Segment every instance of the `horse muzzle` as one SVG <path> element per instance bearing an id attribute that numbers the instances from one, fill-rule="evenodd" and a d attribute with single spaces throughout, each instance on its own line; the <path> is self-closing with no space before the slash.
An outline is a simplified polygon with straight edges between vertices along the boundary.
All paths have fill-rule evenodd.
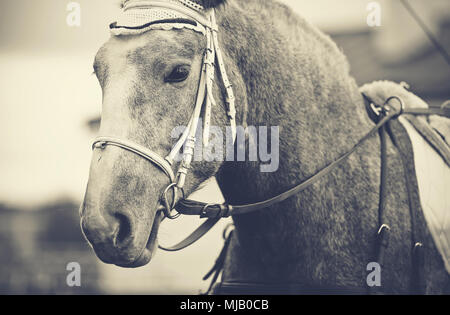
<path id="1" fill-rule="evenodd" d="M 84 235 L 87 240 L 100 260 L 105 263 L 127 268 L 134 268 L 144 266 L 150 262 L 157 247 L 157 234 L 163 215 L 161 212 L 157 212 L 152 224 L 151 230 L 147 228 L 147 224 L 141 222 L 137 222 L 129 214 L 118 212 L 111 215 L 107 214 L 81 215 L 81 227 Z M 81 212 L 92 212 L 92 210 L 87 211 L 85 209 Z"/>

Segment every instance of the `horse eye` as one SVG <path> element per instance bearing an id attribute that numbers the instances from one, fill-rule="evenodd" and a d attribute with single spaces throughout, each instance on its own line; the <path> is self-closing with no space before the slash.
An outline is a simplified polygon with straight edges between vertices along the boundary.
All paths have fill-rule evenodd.
<path id="1" fill-rule="evenodd" d="M 178 66 L 174 68 L 170 74 L 165 78 L 165 82 L 173 83 L 176 82 L 181 82 L 185 80 L 186 80 L 189 75 L 190 71 L 190 67 L 186 65 L 181 65 L 183 66 Z"/>

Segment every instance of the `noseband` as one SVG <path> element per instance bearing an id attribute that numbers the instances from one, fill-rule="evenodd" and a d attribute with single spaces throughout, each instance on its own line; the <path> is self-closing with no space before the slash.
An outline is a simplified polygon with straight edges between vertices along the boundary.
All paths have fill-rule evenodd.
<path id="1" fill-rule="evenodd" d="M 196 26 L 185 24 L 184 27 L 202 31 L 206 37 L 207 46 L 204 54 L 194 111 L 184 132 L 170 153 L 164 158 L 150 149 L 127 140 L 104 136 L 98 137 L 93 144 L 93 149 L 103 149 L 107 146 L 115 146 L 133 153 L 149 161 L 163 172 L 169 178 L 169 184 L 163 191 L 158 209 L 164 213 L 166 218 L 175 219 L 182 215 L 193 215 L 208 219 L 190 235 L 180 243 L 168 248 L 160 246 L 161 249 L 168 251 L 177 251 L 185 248 L 194 243 L 210 230 L 221 218 L 249 213 L 277 204 L 295 195 L 309 187 L 339 166 L 366 141 L 386 126 L 393 119 L 403 114 L 418 114 L 425 115 L 436 114 L 450 117 L 450 108 L 434 109 L 410 109 L 404 108 L 402 100 L 396 96 L 387 100 L 383 106 L 372 107 L 375 114 L 379 116 L 376 125 L 355 144 L 350 150 L 303 182 L 289 190 L 279 195 L 267 200 L 251 204 L 233 206 L 228 204 L 208 204 L 185 199 L 184 189 L 186 177 L 191 166 L 196 142 L 195 137 L 202 109 L 204 122 L 203 146 L 208 144 L 211 114 L 211 107 L 217 105 L 213 96 L 213 88 L 215 76 L 215 69 L 217 65 L 223 86 L 226 92 L 225 105 L 232 132 L 233 142 L 236 138 L 235 99 L 232 86 L 228 78 L 218 40 L 218 27 L 216 21 L 214 8 L 206 11 L 199 5 L 189 0 L 178 0 L 178 2 L 154 1 L 141 1 L 128 3 L 123 10 L 142 8 L 157 8 L 170 10 L 181 14 L 195 21 Z M 183 157 L 175 174 L 173 169 L 175 158 L 179 153 L 184 146 Z M 114 23 L 110 26 L 114 30 L 128 27 Z M 393 106 L 389 103 L 395 99 L 400 106 Z M 156 23 L 169 23 L 168 19 L 155 22 Z M 142 27 L 153 27 L 155 24 L 148 23 Z M 177 28 L 175 25 L 163 29 Z"/>

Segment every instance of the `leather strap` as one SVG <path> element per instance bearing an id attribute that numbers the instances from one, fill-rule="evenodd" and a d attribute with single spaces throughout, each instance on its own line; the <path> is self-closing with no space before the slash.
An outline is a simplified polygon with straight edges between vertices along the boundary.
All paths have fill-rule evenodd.
<path id="1" fill-rule="evenodd" d="M 389 129 L 389 135 L 392 142 L 399 153 L 400 158 L 403 169 L 404 179 L 404 184 L 407 191 L 409 214 L 410 212 L 411 234 L 411 249 L 412 261 L 411 282 L 410 286 L 411 294 L 425 294 L 426 285 L 423 274 L 424 266 L 423 236 L 420 232 L 421 228 L 418 226 L 420 221 L 419 214 L 420 208 L 417 207 L 413 196 L 414 186 L 413 182 L 417 179 L 413 178 L 414 175 L 409 172 L 407 167 L 408 161 L 398 139 L 397 135 Z"/>
<path id="2" fill-rule="evenodd" d="M 186 238 L 182 241 L 175 245 L 170 247 L 166 247 L 159 245 L 159 248 L 165 251 L 173 252 L 182 250 L 188 247 L 194 243 L 199 239 L 205 235 L 208 231 L 212 229 L 212 228 L 218 222 L 220 218 L 217 218 L 213 219 L 208 219 L 199 227 Z"/>
<path id="3" fill-rule="evenodd" d="M 300 184 L 281 194 L 267 200 L 255 203 L 242 205 L 214 204 L 210 204 L 189 200 L 180 200 L 176 206 L 176 210 L 180 213 L 186 215 L 198 215 L 202 217 L 215 218 L 219 218 L 250 213 L 262 209 L 266 208 L 279 203 L 303 191 L 318 181 L 339 166 L 366 141 L 389 121 L 398 115 L 398 113 L 392 112 L 385 117 L 348 151 L 336 160 L 334 161 Z"/>
<path id="4" fill-rule="evenodd" d="M 384 259 L 386 250 L 389 245 L 390 227 L 384 222 L 384 214 L 386 206 L 387 196 L 387 180 L 388 176 L 387 153 L 386 125 L 379 130 L 380 146 L 380 159 L 381 163 L 380 176 L 379 199 L 378 210 L 378 223 L 379 229 L 376 235 L 373 261 L 378 263 L 383 269 L 384 265 Z M 368 292 L 373 295 L 382 293 L 381 288 L 375 286 L 369 288 Z M 370 104 L 366 104 L 366 108 L 370 109 Z M 384 115 L 385 113 L 380 114 Z"/>
<path id="5" fill-rule="evenodd" d="M 435 107 L 432 107 L 428 108 L 413 108 L 409 109 L 407 108 L 403 110 L 403 114 L 424 115 L 437 115 L 445 117 L 450 118 L 450 107 L 441 107 L 443 108 Z"/>
<path id="6" fill-rule="evenodd" d="M 212 275 L 212 279 L 210 285 L 208 289 L 204 295 L 209 295 L 212 291 L 215 284 L 219 276 L 223 269 L 225 263 L 226 257 L 231 241 L 231 239 L 233 235 L 234 229 L 231 230 L 227 236 L 227 231 L 230 226 L 232 227 L 234 225 L 230 224 L 227 228 L 225 228 L 223 236 L 225 242 L 223 247 L 214 265 L 208 273 L 203 277 L 203 281 L 204 281 L 208 280 Z"/>
<path id="7" fill-rule="evenodd" d="M 180 200 L 175 209 L 180 213 L 186 215 L 197 215 L 201 217 L 215 218 L 226 217 L 254 212 L 260 209 L 266 208 L 283 201 L 299 193 L 318 181 L 339 166 L 366 141 L 373 136 L 374 133 L 380 130 L 391 120 L 403 114 L 426 115 L 439 115 L 450 118 L 450 108 L 404 108 L 403 104 L 400 98 L 396 97 L 391 97 L 387 102 L 397 98 L 402 108 L 398 109 L 389 104 L 389 112 L 379 120 L 377 124 L 348 151 L 340 157 L 300 184 L 281 194 L 267 200 L 256 203 L 241 205 L 217 204 L 210 204 L 188 200 Z"/>
<path id="8" fill-rule="evenodd" d="M 108 145 L 115 146 L 129 151 L 153 163 L 168 176 L 171 182 L 174 182 L 175 178 L 171 165 L 164 159 L 162 158 L 156 153 L 150 150 L 145 147 L 127 140 L 120 139 L 112 137 L 107 137 L 103 136 L 95 139 L 93 145 L 93 149 L 98 148 L 102 149 Z"/>

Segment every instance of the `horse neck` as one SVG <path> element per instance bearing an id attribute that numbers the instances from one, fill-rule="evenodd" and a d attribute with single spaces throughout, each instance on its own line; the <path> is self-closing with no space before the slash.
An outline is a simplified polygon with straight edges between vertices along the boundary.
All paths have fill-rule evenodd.
<path id="1" fill-rule="evenodd" d="M 346 59 L 331 40 L 306 22 L 291 13 L 284 6 L 268 1 L 262 3 L 258 0 L 237 4 L 232 0 L 219 18 L 223 31 L 224 50 L 239 74 L 232 73 L 235 79 L 243 82 L 245 88 L 237 89 L 245 92 L 239 103 L 249 105 L 238 107 L 242 114 L 245 109 L 248 126 L 280 126 L 279 169 L 273 173 L 261 173 L 258 163 L 226 163 L 216 177 L 228 202 L 232 204 L 243 204 L 264 200 L 286 191 L 312 175 L 347 151 L 371 126 L 355 82 L 351 77 Z M 302 193 L 278 205 L 247 215 L 234 218 L 236 231 L 228 259 L 226 277 L 253 280 L 314 282 L 314 276 L 323 279 L 340 277 L 352 279 L 341 273 L 350 272 L 355 273 L 354 281 L 360 282 L 365 266 L 361 265 L 359 271 L 351 270 L 357 262 L 368 261 L 367 242 L 368 235 L 355 237 L 354 230 L 373 231 L 376 220 L 374 211 L 361 213 L 360 209 L 372 208 L 378 202 L 377 171 L 379 165 L 377 141 L 375 137 L 340 168 Z M 359 197 L 361 191 L 367 192 L 362 201 Z M 249 14 L 255 7 L 259 16 Z"/>

